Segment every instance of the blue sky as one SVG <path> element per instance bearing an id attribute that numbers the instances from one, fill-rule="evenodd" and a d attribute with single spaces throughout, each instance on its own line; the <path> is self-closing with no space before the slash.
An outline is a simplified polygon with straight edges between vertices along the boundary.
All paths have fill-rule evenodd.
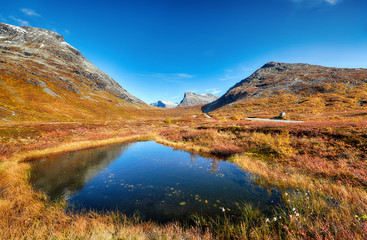
<path id="1" fill-rule="evenodd" d="M 367 0 L 225 0 L 221 1 L 173 0 L 80 1 L 76 0 L 51 1 L 47 0 L 1 0 L 0 21 L 21 26 L 27 25 L 53 30 L 63 35 L 66 41 L 81 51 L 86 58 L 117 81 L 126 90 L 148 103 L 163 100 L 178 102 L 182 99 L 184 91 L 192 91 L 198 93 L 212 93 L 221 96 L 232 86 L 269 61 L 288 62 L 298 62 L 339 67 L 367 67 Z"/>

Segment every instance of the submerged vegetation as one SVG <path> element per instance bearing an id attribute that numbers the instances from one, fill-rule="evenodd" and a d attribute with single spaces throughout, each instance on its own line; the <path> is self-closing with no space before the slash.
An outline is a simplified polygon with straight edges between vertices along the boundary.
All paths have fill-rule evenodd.
<path id="1" fill-rule="evenodd" d="M 71 238 L 104 239 L 120 238 L 127 239 L 173 239 L 211 239 L 215 238 L 226 239 L 289 239 L 300 238 L 323 239 L 364 239 L 367 234 L 367 182 L 366 147 L 367 121 L 344 122 L 340 120 L 332 122 L 317 121 L 297 124 L 236 120 L 215 116 L 210 119 L 202 115 L 195 117 L 183 114 L 179 118 L 173 110 L 174 115 L 168 116 L 169 110 L 152 119 L 126 122 L 77 123 L 34 123 L 4 124 L 0 126 L 0 152 L 1 156 L 0 171 L 0 210 L 2 214 L 0 221 L 0 235 L 4 238 L 50 238 L 67 239 Z M 225 157 L 237 164 L 243 169 L 256 175 L 256 184 L 270 188 L 278 188 L 282 190 L 283 205 L 275 208 L 272 217 L 264 215 L 248 204 L 241 205 L 243 216 L 239 219 L 231 219 L 223 209 L 223 215 L 215 219 L 209 219 L 202 216 L 194 216 L 194 226 L 188 226 L 181 223 L 174 223 L 162 225 L 152 222 L 141 221 L 138 217 L 128 218 L 123 214 L 115 212 L 66 212 L 64 202 L 50 202 L 44 194 L 35 192 L 28 183 L 29 167 L 27 161 L 54 154 L 129 141 L 138 141 L 151 139 L 169 146 L 194 152 Z"/>

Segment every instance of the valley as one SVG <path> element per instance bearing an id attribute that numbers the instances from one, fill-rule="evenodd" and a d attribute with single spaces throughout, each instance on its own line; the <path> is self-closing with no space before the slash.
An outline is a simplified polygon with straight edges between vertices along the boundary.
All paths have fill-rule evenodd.
<path id="1" fill-rule="evenodd" d="M 129 93 L 116 82 L 88 61 L 77 49 L 66 43 L 61 35 L 51 31 L 29 27 L 20 27 L 0 23 L 0 172 L 0 236 L 5 239 L 365 239 L 367 231 L 367 68 L 331 68 L 314 65 L 270 62 L 230 88 L 222 97 L 186 92 L 180 106 L 160 101 L 166 108 L 151 106 Z M 215 163 L 221 166 L 227 164 L 241 172 L 240 176 L 250 174 L 249 195 L 258 193 L 250 189 L 261 189 L 269 199 L 277 201 L 268 212 L 261 210 L 261 201 L 248 202 L 240 193 L 231 195 L 243 200 L 236 201 L 238 210 L 234 218 L 229 212 L 233 204 L 225 208 L 211 200 L 201 199 L 200 206 L 181 199 L 166 209 L 165 222 L 160 222 L 134 214 L 134 205 L 129 201 L 129 214 L 124 215 L 123 210 L 104 209 L 103 204 L 97 208 L 70 210 L 67 199 L 77 196 L 70 189 L 81 190 L 92 176 L 111 164 L 113 158 L 126 150 L 111 151 L 103 150 L 127 143 L 165 145 L 166 156 L 174 152 L 198 156 L 202 164 L 196 170 L 201 171 Z M 32 184 L 32 164 L 41 159 L 46 166 L 48 157 L 55 157 L 51 167 L 39 172 L 48 175 L 48 180 L 38 180 L 47 188 L 52 180 L 57 196 L 65 194 L 69 198 L 52 198 L 44 192 L 36 190 Z M 70 160 L 56 161 L 61 154 L 75 153 L 78 157 L 83 149 L 87 158 L 75 157 L 76 165 Z M 183 209 L 189 205 L 193 206 L 183 220 L 171 218 L 176 209 Z M 216 208 L 215 215 L 200 214 L 200 207 L 209 202 Z M 75 186 L 66 186 L 53 175 L 63 172 Z M 140 209 L 150 209 L 154 204 L 143 193 L 131 196 L 151 204 Z M 139 165 L 142 174 L 157 168 L 144 158 L 147 169 Z M 243 186 L 229 175 L 228 180 L 237 192 Z M 212 182 L 220 179 L 213 170 L 208 177 Z M 127 176 L 134 177 L 133 171 L 122 168 Z M 177 160 L 177 164 L 184 162 L 189 167 L 184 170 L 190 173 L 190 163 Z M 194 192 L 189 192 L 193 201 L 199 201 Z M 142 156 L 152 157 L 153 153 L 143 151 Z M 93 163 L 90 169 L 86 168 L 88 158 Z M 176 155 L 171 156 L 169 164 L 173 165 Z M 204 173 L 200 172 L 192 178 L 201 178 Z M 170 200 L 161 197 L 159 202 Z M 171 177 L 172 173 L 166 170 L 167 175 Z M 105 192 L 107 187 L 100 187 Z M 103 202 L 103 195 L 98 201 Z"/>

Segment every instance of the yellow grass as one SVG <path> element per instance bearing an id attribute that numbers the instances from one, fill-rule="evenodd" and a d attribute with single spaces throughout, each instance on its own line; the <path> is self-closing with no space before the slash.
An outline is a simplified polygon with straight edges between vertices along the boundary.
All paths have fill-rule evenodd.
<path id="1" fill-rule="evenodd" d="M 198 145 L 195 145 L 191 143 L 176 142 L 170 141 L 161 137 L 157 136 L 156 135 L 155 140 L 156 142 L 167 146 L 172 147 L 176 149 L 179 149 L 195 153 L 209 153 L 210 151 L 211 150 L 207 147 L 202 146 Z"/>
<path id="2" fill-rule="evenodd" d="M 274 159 L 271 155 L 265 158 L 257 153 L 238 153 L 229 158 L 243 169 L 254 174 L 258 184 L 271 188 L 276 186 L 283 190 L 282 197 L 285 202 L 284 208 L 275 210 L 282 218 L 284 227 L 280 227 L 277 223 L 267 223 L 263 216 L 257 216 L 254 220 L 248 215 L 243 222 L 237 223 L 224 222 L 218 223 L 198 222 L 200 227 L 184 227 L 177 223 L 161 225 L 150 222 L 142 222 L 137 219 L 127 217 L 122 214 L 113 212 L 105 213 L 65 213 L 65 202 L 50 203 L 44 194 L 34 192 L 28 181 L 29 165 L 28 161 L 51 155 L 106 145 L 135 141 L 150 140 L 178 149 L 205 154 L 212 154 L 214 148 L 228 150 L 219 146 L 237 146 L 236 150 L 251 141 L 279 153 L 282 158 L 296 154 L 296 148 L 291 148 L 290 137 L 283 132 L 283 139 L 277 141 L 269 134 L 257 134 L 254 138 L 238 131 L 240 127 L 230 125 L 226 122 L 218 123 L 213 120 L 176 119 L 167 124 L 162 117 L 160 121 L 121 124 L 112 123 L 96 125 L 90 124 L 63 125 L 59 124 L 43 126 L 33 125 L 22 125 L 8 126 L 2 133 L 0 141 L 10 147 L 14 144 L 19 147 L 6 155 L 0 163 L 0 211 L 3 215 L 0 219 L 0 236 L 5 239 L 186 239 L 238 238 L 279 239 L 286 237 L 296 239 L 306 236 L 319 239 L 333 237 L 340 238 L 343 234 L 351 239 L 363 238 L 367 231 L 363 229 L 364 220 L 358 220 L 354 215 L 363 216 L 367 211 L 367 193 L 362 187 L 350 186 L 336 183 L 333 179 L 319 178 L 306 174 L 278 159 Z M 163 131 L 171 131 L 177 138 L 185 134 L 193 141 L 173 140 Z M 293 208 L 297 208 L 303 218 L 294 219 L 289 217 Z M 330 196 L 338 203 L 338 208 L 330 204 Z M 261 124 L 254 126 L 260 129 L 269 129 Z M 219 127 L 219 131 L 209 128 L 214 125 Z M 32 131 L 39 128 L 43 130 L 37 134 Z M 246 214 L 252 214 L 248 207 Z M 298 189 L 301 194 L 291 191 Z M 37 145 L 49 142 L 53 144 Z M 340 234 L 334 229 L 340 229 Z M 251 128 L 245 125 L 244 129 Z M 230 129 L 227 133 L 224 129 Z"/>
<path id="3" fill-rule="evenodd" d="M 153 140 L 155 136 L 144 135 L 146 136 L 136 135 L 126 137 L 118 137 L 109 139 L 101 140 L 97 140 L 81 141 L 62 144 L 56 147 L 49 148 L 40 150 L 35 150 L 15 155 L 10 161 L 29 161 L 52 155 L 65 153 L 68 152 L 81 150 L 98 147 L 115 144 L 136 141 L 142 141 Z"/>
<path id="4" fill-rule="evenodd" d="M 0 236 L 4 239 L 46 239 L 50 238 L 65 239 L 166 239 L 212 239 L 209 233 L 200 233 L 195 229 L 184 229 L 176 223 L 160 226 L 156 224 L 127 218 L 123 214 L 113 213 L 100 214 L 92 212 L 84 214 L 73 214 L 65 212 L 63 203 L 58 203 L 50 204 L 47 199 L 43 194 L 34 192 L 27 180 L 28 176 L 29 164 L 23 161 L 42 157 L 52 154 L 57 154 L 105 145 L 134 141 L 145 140 L 149 140 L 153 138 L 152 136 L 138 136 L 123 137 L 96 141 L 83 141 L 79 142 L 62 144 L 58 147 L 33 151 L 21 154 L 18 154 L 7 161 L 0 164 L 0 211 L 2 214 L 0 221 Z"/>
<path id="5" fill-rule="evenodd" d="M 338 199 L 342 200 L 359 207 L 361 212 L 367 211 L 367 192 L 363 189 L 336 184 L 328 180 L 324 180 L 316 179 L 297 173 L 294 169 L 290 168 L 286 170 L 282 167 L 278 165 L 271 165 L 255 158 L 252 154 L 246 154 L 236 155 L 229 159 L 237 164 L 243 169 L 261 177 L 263 181 L 284 189 L 288 187 L 305 191 L 307 190 L 311 190 L 315 192 L 321 192 Z"/>

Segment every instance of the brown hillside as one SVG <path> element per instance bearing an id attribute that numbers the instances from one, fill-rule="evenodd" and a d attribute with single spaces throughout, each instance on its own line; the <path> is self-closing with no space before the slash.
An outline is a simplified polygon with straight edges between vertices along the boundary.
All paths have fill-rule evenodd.
<path id="1" fill-rule="evenodd" d="M 119 119 L 134 115 L 141 109 L 149 108 L 144 102 L 130 94 L 111 78 L 91 64 L 79 51 L 64 41 L 62 36 L 54 32 L 43 29 L 28 27 L 19 27 L 1 23 L 0 25 L 0 121 L 61 121 L 84 120 L 100 120 Z"/>
<path id="2" fill-rule="evenodd" d="M 203 106 L 202 110 L 208 112 L 216 110 L 223 113 L 232 110 L 246 114 L 262 116 L 271 116 L 282 111 L 289 111 L 299 113 L 309 112 L 310 113 L 318 113 L 332 111 L 356 110 L 357 111 L 366 109 L 367 103 L 367 69 L 362 69 L 334 68 L 305 64 L 293 64 L 270 62 L 265 65 L 247 78 L 238 83 L 230 89 L 221 97 L 212 103 Z"/>

